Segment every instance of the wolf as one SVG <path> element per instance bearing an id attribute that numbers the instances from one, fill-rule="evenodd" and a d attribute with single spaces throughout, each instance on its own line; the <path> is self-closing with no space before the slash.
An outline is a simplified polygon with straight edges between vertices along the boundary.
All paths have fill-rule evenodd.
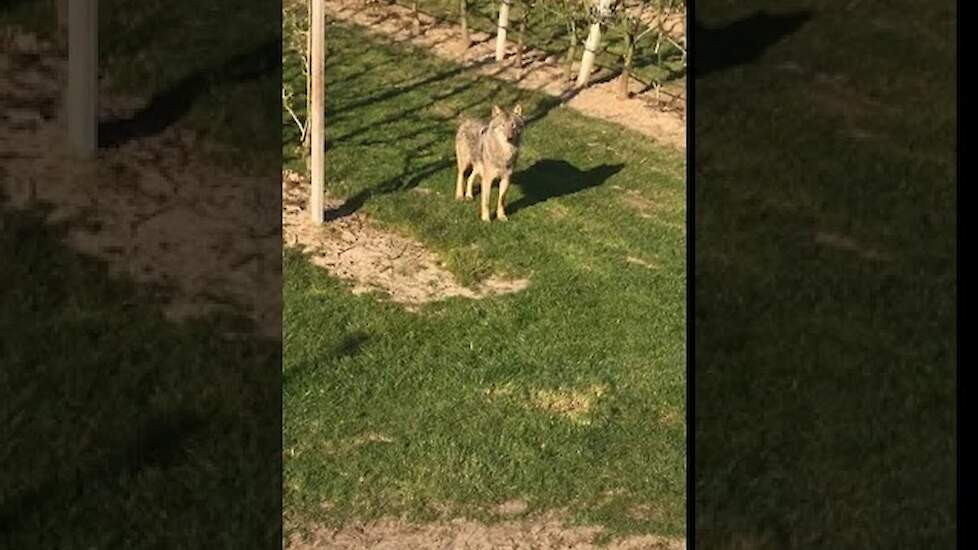
<path id="1" fill-rule="evenodd" d="M 512 173 L 517 160 L 524 126 L 522 106 L 517 104 L 510 113 L 495 105 L 492 109 L 492 115 L 488 123 L 467 119 L 460 122 L 455 141 L 457 166 L 458 170 L 455 195 L 456 200 L 472 200 L 474 178 L 479 175 L 481 183 L 481 203 L 480 214 L 483 221 L 490 221 L 490 196 L 492 184 L 498 178 L 500 182 L 496 218 L 502 222 L 508 219 L 505 212 L 505 197 L 509 186 Z M 471 168 L 467 181 L 463 196 L 463 178 Z"/>

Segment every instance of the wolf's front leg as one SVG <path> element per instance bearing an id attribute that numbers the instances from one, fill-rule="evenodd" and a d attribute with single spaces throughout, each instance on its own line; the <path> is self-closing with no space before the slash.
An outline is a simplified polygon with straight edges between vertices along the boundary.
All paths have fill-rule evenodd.
<path id="1" fill-rule="evenodd" d="M 496 175 L 489 171 L 483 173 L 481 179 L 481 195 L 480 199 L 481 205 L 481 220 L 486 222 L 491 221 L 489 203 L 490 203 L 491 187 Z"/>
<path id="2" fill-rule="evenodd" d="M 504 221 L 508 220 L 504 209 L 505 203 L 505 198 L 510 182 L 510 174 L 504 174 L 501 179 L 500 184 L 497 208 L 497 219 Z"/>

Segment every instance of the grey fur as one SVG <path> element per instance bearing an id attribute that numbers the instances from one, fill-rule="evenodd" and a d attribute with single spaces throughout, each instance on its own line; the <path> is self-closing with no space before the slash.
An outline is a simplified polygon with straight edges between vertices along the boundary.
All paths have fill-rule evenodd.
<path id="1" fill-rule="evenodd" d="M 473 184 L 477 174 L 481 179 L 481 199 L 480 216 L 483 221 L 490 221 L 489 204 L 492 183 L 498 178 L 500 182 L 499 198 L 497 208 L 497 219 L 507 220 L 504 208 L 505 199 L 513 169 L 518 159 L 519 147 L 524 125 L 521 106 L 517 105 L 511 114 L 494 105 L 492 118 L 485 124 L 469 119 L 462 121 L 456 134 L 456 154 L 458 171 L 456 185 L 456 199 L 473 200 Z M 471 168 L 466 184 L 463 196 L 463 181 L 465 174 Z"/>

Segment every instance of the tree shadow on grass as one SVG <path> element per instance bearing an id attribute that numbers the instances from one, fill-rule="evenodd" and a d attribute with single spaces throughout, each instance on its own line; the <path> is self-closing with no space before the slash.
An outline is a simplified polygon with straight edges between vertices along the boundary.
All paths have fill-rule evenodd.
<path id="1" fill-rule="evenodd" d="M 582 170 L 563 160 L 545 159 L 538 161 L 529 167 L 513 175 L 513 183 L 519 186 L 524 196 L 507 206 L 508 214 L 513 214 L 521 210 L 554 198 L 558 198 L 600 186 L 623 169 L 624 164 L 603 164 L 586 170 Z"/>
<path id="2" fill-rule="evenodd" d="M 696 52 L 693 64 L 695 77 L 699 78 L 735 66 L 751 63 L 763 55 L 769 48 L 788 36 L 796 32 L 812 19 L 812 12 L 802 11 L 796 13 L 771 15 L 762 11 L 718 28 L 705 27 L 697 21 L 694 25 L 694 36 Z"/>
<path id="3" fill-rule="evenodd" d="M 372 339 L 369 333 L 362 331 L 353 331 L 343 336 L 341 340 L 327 351 L 326 355 L 315 360 L 304 362 L 283 371 L 282 382 L 283 388 L 288 388 L 297 382 L 304 379 L 320 370 L 320 366 L 354 356 L 359 354 L 364 346 Z"/>
<path id="4" fill-rule="evenodd" d="M 103 148 L 119 147 L 131 140 L 158 134 L 171 126 L 189 112 L 197 99 L 219 86 L 234 83 L 238 84 L 259 79 L 278 69 L 280 64 L 280 39 L 267 41 L 252 49 L 235 56 L 218 66 L 196 71 L 181 79 L 169 88 L 153 96 L 148 103 L 131 117 L 99 122 L 99 146 Z"/>

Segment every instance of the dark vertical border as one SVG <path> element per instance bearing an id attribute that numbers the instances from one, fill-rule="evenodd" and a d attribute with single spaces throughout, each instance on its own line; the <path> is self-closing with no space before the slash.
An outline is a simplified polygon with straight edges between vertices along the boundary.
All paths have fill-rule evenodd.
<path id="1" fill-rule="evenodd" d="M 955 505 L 957 522 L 955 546 L 960 548 L 961 532 L 960 518 L 963 507 L 962 481 L 961 468 L 962 464 L 961 415 L 962 387 L 964 378 L 960 358 L 960 310 L 959 305 L 962 301 L 961 284 L 960 250 L 961 226 L 961 167 L 960 158 L 962 146 L 961 141 L 961 126 L 962 114 L 961 91 L 960 24 L 964 2 L 957 2 L 955 28 L 955 98 L 957 115 L 956 140 L 955 154 L 956 158 L 956 198 L 955 213 L 957 222 L 955 236 L 955 259 L 956 273 L 955 290 L 956 294 L 955 309 L 955 383 L 956 393 L 955 438 L 955 458 L 956 462 L 955 477 L 957 492 Z M 973 488 L 972 484 L 967 484 L 965 494 L 972 495 Z"/>
<path id="2" fill-rule="evenodd" d="M 695 18 L 695 2 L 687 2 L 686 25 L 687 67 L 686 122 L 686 245 L 687 249 L 686 264 L 686 316 L 687 320 L 686 329 L 687 338 L 686 357 L 687 362 L 686 377 L 687 470 L 686 475 L 687 549 L 695 549 L 695 380 L 695 329 L 694 325 L 695 279 L 695 202 L 694 198 L 695 128 L 695 65 L 696 61 L 694 32 L 690 30 Z"/>

